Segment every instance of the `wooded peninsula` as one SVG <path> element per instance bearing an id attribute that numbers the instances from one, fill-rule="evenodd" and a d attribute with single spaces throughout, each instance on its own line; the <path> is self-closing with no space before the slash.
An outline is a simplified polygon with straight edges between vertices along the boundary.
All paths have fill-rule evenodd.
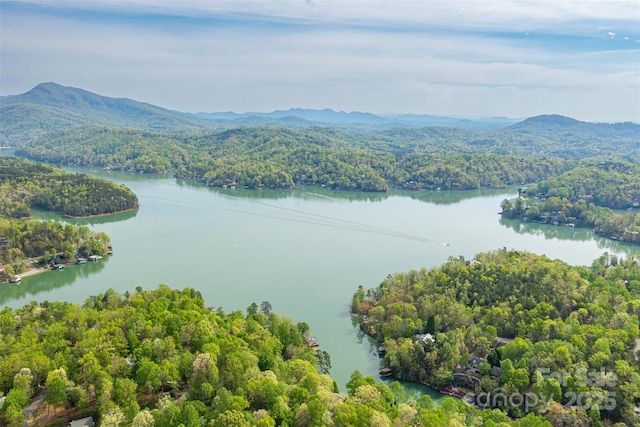
<path id="1" fill-rule="evenodd" d="M 32 207 L 71 216 L 81 216 L 107 214 L 138 208 L 138 200 L 134 193 L 127 188 L 109 181 L 85 175 L 69 173 L 59 168 L 18 158 L 0 157 L 0 282 L 11 280 L 17 274 L 23 273 L 33 266 L 46 267 L 51 264 L 60 265 L 74 263 L 79 258 L 105 255 L 109 250 L 110 239 L 105 233 L 93 232 L 86 226 L 74 226 L 54 221 L 39 221 L 19 218 L 30 218 Z"/>
<path id="2" fill-rule="evenodd" d="M 530 414 L 544 415 L 555 426 L 633 424 L 638 420 L 635 410 L 640 391 L 640 376 L 638 331 L 640 310 L 640 263 L 635 258 L 621 259 L 606 254 L 595 260 L 590 267 L 574 267 L 542 255 L 510 250 L 477 254 L 473 259 L 453 258 L 439 267 L 389 275 L 378 287 L 366 290 L 360 286 L 352 299 L 352 311 L 362 331 L 379 341 L 384 373 L 399 379 L 428 384 L 439 390 L 467 398 L 486 409 L 497 408 L 517 418 Z"/>

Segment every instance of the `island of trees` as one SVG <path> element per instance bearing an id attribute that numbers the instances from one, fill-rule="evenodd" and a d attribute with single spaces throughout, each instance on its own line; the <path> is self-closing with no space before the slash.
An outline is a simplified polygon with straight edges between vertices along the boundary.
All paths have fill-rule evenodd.
<path id="1" fill-rule="evenodd" d="M 126 187 L 104 180 L 84 175 L 68 173 L 58 168 L 17 158 L 0 157 L 0 282 L 11 280 L 16 274 L 24 273 L 33 265 L 44 267 L 49 264 L 61 265 L 73 263 L 79 258 L 105 255 L 109 250 L 110 238 L 103 232 L 92 232 L 87 226 L 74 226 L 54 221 L 41 221 L 22 219 L 30 216 L 32 207 L 72 216 L 97 215 L 138 208 L 137 197 Z"/>
<path id="2" fill-rule="evenodd" d="M 74 419 L 91 416 L 102 426 L 183 426 L 187 427 L 294 426 L 412 426 L 418 424 L 438 426 L 461 425 L 510 425 L 528 427 L 550 425 L 542 417 L 532 414 L 519 421 L 511 421 L 505 413 L 474 408 L 454 399 L 446 399 L 437 410 L 428 396 L 407 400 L 399 383 L 386 384 L 354 372 L 347 386 L 347 394 L 339 394 L 336 383 L 329 377 L 330 357 L 326 352 L 308 345 L 310 326 L 273 313 L 270 303 L 250 304 L 245 313 L 237 311 L 226 314 L 222 308 L 206 307 L 199 292 L 189 288 L 178 292 L 163 285 L 149 292 L 140 288 L 120 296 L 112 290 L 88 299 L 82 306 L 61 302 L 32 303 L 17 310 L 5 308 L 0 314 L 0 391 L 6 395 L 1 413 L 3 425 L 21 426 L 25 419 L 24 409 L 34 398 L 43 397 L 45 402 L 31 415 L 41 424 L 60 425 Z"/>
<path id="3" fill-rule="evenodd" d="M 604 254 L 589 267 L 572 267 L 560 261 L 526 252 L 501 250 L 476 255 L 472 260 L 452 258 L 440 267 L 390 275 L 378 287 L 371 289 L 358 288 L 352 302 L 352 311 L 362 330 L 379 341 L 384 373 L 400 379 L 428 384 L 438 389 L 475 396 L 477 405 L 501 410 L 516 418 L 531 414 L 542 415 L 555 426 L 637 425 L 640 394 L 640 375 L 638 330 L 640 311 L 640 262 L 633 258 L 622 259 Z"/>

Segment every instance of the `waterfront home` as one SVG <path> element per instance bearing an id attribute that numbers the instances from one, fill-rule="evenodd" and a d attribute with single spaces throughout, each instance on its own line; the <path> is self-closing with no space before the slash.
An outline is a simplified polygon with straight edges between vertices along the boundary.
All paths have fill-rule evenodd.
<path id="1" fill-rule="evenodd" d="M 21 281 L 21 277 L 17 276 L 14 276 L 9 279 L 10 284 L 11 283 L 19 283 Z"/>
<path id="2" fill-rule="evenodd" d="M 497 379 L 500 377 L 501 373 L 501 368 L 497 366 L 493 366 L 491 369 L 491 373 L 490 375 L 492 379 Z"/>
<path id="3" fill-rule="evenodd" d="M 479 372 L 479 368 L 480 366 L 484 361 L 484 359 L 473 356 L 472 356 L 469 362 L 468 366 L 468 370 L 472 372 Z"/>
<path id="4" fill-rule="evenodd" d="M 429 346 L 436 342 L 435 341 L 434 337 L 429 333 L 425 333 L 427 334 L 418 334 L 415 336 L 416 340 L 416 342 L 425 346 Z"/>

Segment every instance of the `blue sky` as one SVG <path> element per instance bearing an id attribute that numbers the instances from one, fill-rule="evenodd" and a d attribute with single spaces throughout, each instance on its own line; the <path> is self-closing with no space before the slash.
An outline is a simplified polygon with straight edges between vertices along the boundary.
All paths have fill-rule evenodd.
<path id="1" fill-rule="evenodd" d="M 640 121 L 640 3 L 636 1 L 561 1 L 557 0 L 465 1 L 404 1 L 400 0 L 320 1 L 262 0 L 258 1 L 78 0 L 16 1 L 1 0 L 0 7 L 0 95 L 23 93 L 41 82 L 51 81 L 114 97 L 126 97 L 180 111 L 269 111 L 296 107 L 379 113 L 412 113 L 474 117 L 498 116 L 521 117 L 555 113 L 590 121 Z"/>

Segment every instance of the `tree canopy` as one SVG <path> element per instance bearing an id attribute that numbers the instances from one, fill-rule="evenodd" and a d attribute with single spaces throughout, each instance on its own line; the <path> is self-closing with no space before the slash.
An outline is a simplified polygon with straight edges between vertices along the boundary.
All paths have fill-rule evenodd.
<path id="1" fill-rule="evenodd" d="M 0 216 L 12 218 L 19 218 L 29 216 L 31 207 L 35 207 L 71 216 L 85 216 L 112 213 L 137 208 L 138 204 L 137 198 L 133 192 L 124 186 L 105 180 L 82 174 L 73 174 L 52 166 L 12 157 L 0 157 L 0 212 Z"/>
<path id="2" fill-rule="evenodd" d="M 516 199 L 506 200 L 502 203 L 502 216 L 509 218 L 516 218 L 526 221 L 593 228 L 598 233 L 619 240 L 640 244 L 640 166 L 622 162 L 604 161 L 595 163 L 589 163 L 566 172 L 556 177 L 550 177 L 535 185 L 527 186 Z"/>
<path id="3" fill-rule="evenodd" d="M 140 288 L 120 296 L 112 290 L 90 298 L 82 306 L 61 302 L 31 303 L 17 310 L 6 308 L 0 311 L 0 392 L 6 393 L 7 399 L 0 415 L 8 426 L 21 426 L 25 416 L 19 417 L 31 397 L 45 392 L 49 402 L 59 407 L 78 408 L 81 414 L 95 416 L 101 426 L 265 426 L 406 426 L 437 420 L 443 426 L 453 419 L 465 425 L 478 425 L 498 419 L 506 425 L 524 425 L 488 410 L 482 411 L 451 399 L 435 410 L 430 397 L 404 400 L 398 384 L 387 385 L 355 370 L 347 386 L 349 394 L 339 394 L 335 382 L 326 373 L 328 355 L 309 347 L 304 338 L 310 327 L 305 324 L 294 324 L 292 320 L 252 304 L 246 313 L 236 311 L 226 314 L 222 308 L 206 308 L 199 292 L 187 287 L 179 292 L 161 284 L 156 290 L 147 291 Z M 537 425 L 546 425 L 542 418 L 536 417 Z"/>
<path id="4" fill-rule="evenodd" d="M 620 259 L 606 254 L 594 261 L 592 267 L 576 267 L 532 253 L 508 250 L 477 254 L 473 259 L 455 258 L 436 268 L 389 275 L 378 287 L 367 290 L 359 288 L 352 301 L 352 310 L 364 332 L 379 341 L 387 349 L 382 362 L 396 378 L 425 383 L 438 387 L 457 384 L 474 391 L 477 395 L 495 393 L 500 388 L 508 396 L 532 392 L 540 400 L 554 401 L 587 420 L 595 401 L 601 406 L 597 420 L 631 423 L 636 420 L 633 409 L 640 394 L 640 370 L 634 348 L 638 333 L 640 310 L 640 262 L 634 258 Z M 490 399 L 488 406 L 502 409 L 513 417 L 522 417 L 529 413 L 545 414 L 556 425 L 547 412 L 549 405 L 525 406 L 524 402 L 512 404 Z M 571 397 L 586 399 L 578 402 Z"/>

